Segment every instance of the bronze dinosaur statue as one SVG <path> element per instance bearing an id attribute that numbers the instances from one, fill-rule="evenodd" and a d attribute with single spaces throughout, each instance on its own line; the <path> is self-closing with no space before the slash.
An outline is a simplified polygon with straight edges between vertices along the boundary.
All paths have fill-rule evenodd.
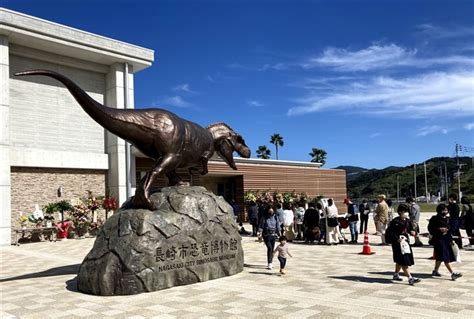
<path id="1" fill-rule="evenodd" d="M 97 102 L 70 79 L 58 73 L 48 70 L 30 70 L 14 74 L 17 76 L 40 75 L 51 77 L 62 83 L 70 92 L 84 110 L 88 114 L 99 124 L 112 133 L 132 144 L 145 155 L 155 160 L 154 166 L 139 183 L 132 201 L 134 208 L 156 209 L 149 199 L 151 185 L 158 176 L 165 174 L 171 186 L 184 184 L 176 172 L 177 168 L 200 169 L 203 175 L 208 172 L 207 165 L 208 161 L 216 151 L 231 168 L 237 169 L 233 157 L 234 150 L 242 157 L 249 158 L 251 152 L 241 135 L 233 131 L 228 125 L 221 123 L 211 125 L 206 129 L 193 122 L 185 120 L 170 111 L 155 108 L 149 109 L 119 109 L 108 107 Z"/>

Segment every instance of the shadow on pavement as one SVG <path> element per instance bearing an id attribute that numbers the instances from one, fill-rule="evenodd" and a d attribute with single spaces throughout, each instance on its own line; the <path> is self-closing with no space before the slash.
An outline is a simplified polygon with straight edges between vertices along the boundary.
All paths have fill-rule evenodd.
<path id="1" fill-rule="evenodd" d="M 74 265 L 70 265 L 53 268 L 44 271 L 33 273 L 21 275 L 13 277 L 6 278 L 0 279 L 0 282 L 6 282 L 11 281 L 28 279 L 35 278 L 47 277 L 58 276 L 64 275 L 77 274 L 79 270 L 80 264 L 72 264 Z"/>
<path id="2" fill-rule="evenodd" d="M 427 274 L 423 274 L 411 272 L 414 277 L 417 277 L 423 279 L 429 279 L 434 278 L 430 275 L 432 274 L 425 273 Z M 383 272 L 367 272 L 370 274 L 386 276 L 393 276 L 394 272 L 392 271 L 385 271 Z M 405 276 L 402 271 L 401 273 L 400 271 L 400 276 L 405 277 Z"/>
<path id="3" fill-rule="evenodd" d="M 280 275 L 276 273 L 266 272 L 265 272 L 252 271 L 248 273 L 252 274 L 267 275 L 271 275 L 269 276 L 276 275 Z"/>
<path id="4" fill-rule="evenodd" d="M 244 264 L 244 267 L 247 268 L 254 268 L 261 269 L 265 269 L 268 267 L 263 265 L 258 265 Z"/>
<path id="5" fill-rule="evenodd" d="M 73 279 L 66 281 L 66 289 L 69 291 L 75 292 L 79 292 L 77 286 L 77 277 L 74 277 Z"/>
<path id="6" fill-rule="evenodd" d="M 328 278 L 344 280 L 357 282 L 372 283 L 391 284 L 394 282 L 390 279 L 382 278 L 375 278 L 359 276 L 328 276 Z"/>

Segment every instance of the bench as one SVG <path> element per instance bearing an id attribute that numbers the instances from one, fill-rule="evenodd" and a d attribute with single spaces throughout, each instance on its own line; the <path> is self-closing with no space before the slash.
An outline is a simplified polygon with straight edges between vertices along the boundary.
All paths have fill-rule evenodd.
<path id="1" fill-rule="evenodd" d="M 49 240 L 52 241 L 56 242 L 57 238 L 57 231 L 56 227 L 34 227 L 30 228 L 12 229 L 15 234 L 15 245 L 19 247 L 19 241 L 21 238 L 25 238 L 27 234 L 30 234 L 30 236 L 37 235 L 41 239 L 45 240 L 45 235 L 48 235 Z"/>

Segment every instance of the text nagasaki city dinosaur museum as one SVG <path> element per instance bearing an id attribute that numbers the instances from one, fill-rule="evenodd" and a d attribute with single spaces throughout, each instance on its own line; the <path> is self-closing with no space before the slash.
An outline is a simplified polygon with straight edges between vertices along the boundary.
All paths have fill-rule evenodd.
<path id="1" fill-rule="evenodd" d="M 5 9 L 0 8 L 0 86 L 5 94 L 0 94 L 0 126 L 2 130 L 0 137 L 0 215 L 0 245 L 11 244 L 12 230 L 19 227 L 18 216 L 19 212 L 33 212 L 37 203 L 40 207 L 58 200 L 58 190 L 61 189 L 61 199 L 70 200 L 83 196 L 88 190 L 98 195 L 108 195 L 117 198 L 119 205 L 134 194 L 137 183 L 154 165 L 154 161 L 134 147 L 127 149 L 125 141 L 101 127 L 81 107 L 63 85 L 52 79 L 44 77 L 15 77 L 14 74 L 25 70 L 40 69 L 52 70 L 72 80 L 97 102 L 116 109 L 134 109 L 134 76 L 140 76 L 140 71 L 151 66 L 154 61 L 154 51 L 59 24 Z M 346 196 L 345 170 L 319 168 L 319 164 L 290 161 L 264 160 L 252 158 L 235 158 L 236 171 L 217 155 L 207 159 L 208 175 L 179 168 L 176 172 L 180 179 L 193 185 L 201 185 L 230 201 L 235 199 L 240 209 L 240 216 L 245 217 L 244 193 L 248 190 L 277 190 L 281 192 L 305 192 L 310 196 L 322 195 L 334 198 L 339 207 L 344 212 L 343 200 Z M 154 181 L 153 187 L 165 186 L 167 182 L 163 176 Z M 232 126 L 233 122 L 229 119 L 221 119 Z"/>

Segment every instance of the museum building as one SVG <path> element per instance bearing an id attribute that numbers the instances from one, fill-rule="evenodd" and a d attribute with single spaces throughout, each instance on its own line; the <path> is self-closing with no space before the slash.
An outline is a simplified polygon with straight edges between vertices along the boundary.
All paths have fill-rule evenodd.
<path id="1" fill-rule="evenodd" d="M 120 204 L 133 194 L 136 181 L 151 167 L 152 162 L 122 140 L 104 129 L 87 115 L 62 84 L 50 78 L 35 76 L 16 78 L 13 73 L 33 69 L 49 69 L 65 75 L 74 81 L 98 102 L 114 108 L 134 108 L 134 74 L 152 65 L 154 58 L 154 51 L 6 9 L 0 7 L 0 245 L 11 244 L 12 230 L 19 227 L 18 218 L 21 212 L 28 213 L 33 211 L 35 204 L 44 205 L 58 200 L 58 194 L 63 199 L 72 199 L 84 196 L 88 190 L 99 195 L 107 194 L 117 198 Z M 315 163 L 236 158 L 238 171 L 231 170 L 223 161 L 215 157 L 209 163 L 209 174 L 203 176 L 182 171 L 182 177 L 193 185 L 202 185 L 219 195 L 235 199 L 242 208 L 245 190 L 269 190 L 305 192 L 311 196 L 321 195 L 334 198 L 341 211 L 345 211 L 342 202 L 346 195 L 346 175 L 344 170 L 324 169 Z M 162 186 L 166 183 L 162 177 L 155 185 Z"/>

